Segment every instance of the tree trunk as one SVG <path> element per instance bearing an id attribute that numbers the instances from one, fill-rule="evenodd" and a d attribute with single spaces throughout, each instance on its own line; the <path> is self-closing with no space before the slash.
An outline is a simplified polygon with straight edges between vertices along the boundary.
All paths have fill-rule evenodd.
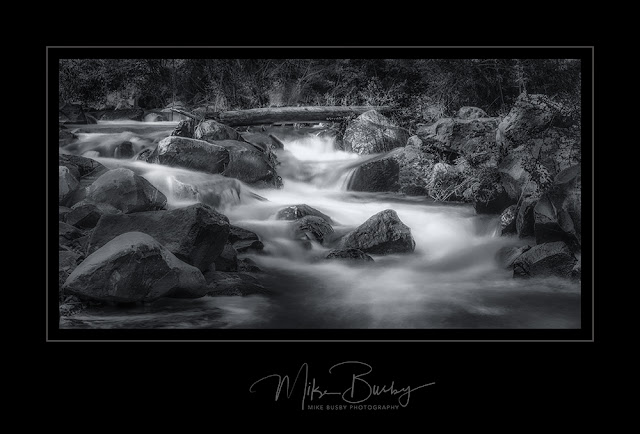
<path id="1" fill-rule="evenodd" d="M 214 113 L 210 112 L 206 113 L 204 117 L 214 119 L 229 126 L 243 126 L 280 123 L 326 122 L 354 114 L 358 115 L 370 110 L 376 110 L 380 112 L 387 112 L 392 109 L 387 106 L 308 106 L 306 107 L 283 107 L 263 108 L 243 110 L 219 112 Z"/>

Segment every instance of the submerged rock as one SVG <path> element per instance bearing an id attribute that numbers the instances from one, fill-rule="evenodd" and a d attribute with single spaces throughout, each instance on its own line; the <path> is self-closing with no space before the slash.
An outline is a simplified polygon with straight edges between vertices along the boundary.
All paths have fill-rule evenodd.
<path id="1" fill-rule="evenodd" d="M 374 262 L 373 258 L 362 251 L 358 249 L 352 248 L 346 249 L 335 249 L 330 251 L 324 259 L 334 259 L 355 261 L 364 262 Z"/>
<path id="2" fill-rule="evenodd" d="M 326 221 L 322 218 L 317 216 L 310 215 L 291 222 L 294 239 L 303 240 L 316 241 L 322 245 L 327 239 L 327 237 L 334 233 L 333 227 Z"/>
<path id="3" fill-rule="evenodd" d="M 207 291 L 206 282 L 200 270 L 181 261 L 152 237 L 140 232 L 128 232 L 115 238 L 90 255 L 74 269 L 63 286 L 63 291 L 88 299 L 115 302 L 136 302 L 141 301 L 150 302 L 167 296 L 192 298 L 204 296 Z"/>
<path id="4" fill-rule="evenodd" d="M 245 296 L 255 294 L 268 294 L 270 290 L 261 280 L 248 273 L 242 272 L 234 273 L 214 271 L 208 271 L 203 274 L 209 286 L 207 295 L 214 296 Z"/>
<path id="5" fill-rule="evenodd" d="M 411 230 L 400 220 L 397 214 L 394 210 L 388 209 L 378 213 L 371 217 L 355 230 L 349 233 L 342 238 L 340 249 L 358 249 L 366 253 L 380 254 L 413 252 L 415 248 L 415 242 L 411 234 Z"/>
<path id="6" fill-rule="evenodd" d="M 296 220 L 310 215 L 320 217 L 329 223 L 334 225 L 334 221 L 330 217 L 314 208 L 305 204 L 300 204 L 298 205 L 292 205 L 281 209 L 276 213 L 275 218 L 277 220 Z"/>
<path id="7" fill-rule="evenodd" d="M 498 250 L 495 257 L 497 262 L 503 267 L 507 269 L 512 269 L 516 259 L 532 247 L 528 245 L 518 247 L 514 247 L 506 246 Z"/>

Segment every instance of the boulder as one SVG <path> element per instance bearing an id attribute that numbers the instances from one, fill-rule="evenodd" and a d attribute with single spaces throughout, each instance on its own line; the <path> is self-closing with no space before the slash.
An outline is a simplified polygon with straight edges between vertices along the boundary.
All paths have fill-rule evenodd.
<path id="1" fill-rule="evenodd" d="M 291 223 L 293 238 L 299 240 L 303 240 L 316 241 L 322 245 L 330 235 L 334 233 L 333 227 L 321 217 L 310 215 L 296 220 Z"/>
<path id="2" fill-rule="evenodd" d="M 114 152 L 114 158 L 119 159 L 128 159 L 132 158 L 135 154 L 132 142 L 130 141 L 125 141 L 115 147 Z"/>
<path id="3" fill-rule="evenodd" d="M 526 198 L 521 201 L 516 218 L 516 232 L 520 238 L 524 238 L 534 236 L 534 210 L 537 203 L 537 199 Z"/>
<path id="4" fill-rule="evenodd" d="M 86 201 L 94 203 L 106 203 L 116 208 L 125 213 L 131 213 L 164 209 L 166 206 L 167 200 L 166 196 L 153 186 L 149 181 L 126 168 L 116 168 L 106 172 L 96 179 L 87 189 Z"/>
<path id="5" fill-rule="evenodd" d="M 485 111 L 477 107 L 469 106 L 462 106 L 458 111 L 456 117 L 460 119 L 470 120 L 472 119 L 487 118 L 488 116 Z"/>
<path id="6" fill-rule="evenodd" d="M 380 254 L 413 252 L 415 248 L 415 242 L 411 234 L 411 230 L 400 220 L 397 214 L 394 210 L 388 209 L 378 213 L 371 217 L 356 229 L 343 237 L 340 244 L 340 249 L 347 249 L 351 248 L 358 249 L 366 253 Z"/>
<path id="7" fill-rule="evenodd" d="M 229 152 L 229 163 L 226 168 L 222 173 L 222 175 L 240 180 L 245 183 L 258 187 L 265 187 L 278 188 L 282 187 L 282 180 L 278 175 L 275 168 L 276 163 L 274 154 L 270 152 L 266 153 L 258 151 L 255 146 L 245 142 L 230 140 L 211 142 L 223 146 Z"/>
<path id="8" fill-rule="evenodd" d="M 80 183 L 67 167 L 63 166 L 59 166 L 59 205 L 70 205 L 70 203 L 73 199 L 76 193 L 80 187 Z"/>
<path id="9" fill-rule="evenodd" d="M 524 246 L 516 247 L 506 246 L 502 248 L 497 251 L 495 256 L 496 260 L 503 268 L 513 270 L 513 266 L 517 258 L 518 258 L 532 247 L 528 245 Z"/>
<path id="10" fill-rule="evenodd" d="M 206 270 L 222 252 L 227 241 L 229 233 L 229 225 L 227 217 L 217 212 L 207 205 L 198 203 L 190 206 L 169 210 L 123 214 L 103 215 L 90 236 L 88 252 L 93 253 L 117 236 L 127 232 L 143 232 L 150 235 L 180 259 L 202 270 Z"/>
<path id="11" fill-rule="evenodd" d="M 543 170 L 552 178 L 560 171 L 579 163 L 581 159 L 581 136 L 580 127 L 565 107 L 553 101 L 547 96 L 539 94 L 521 94 L 509 113 L 500 123 L 496 132 L 496 141 L 503 152 L 513 154 L 511 161 L 502 165 L 517 166 L 514 161 L 530 160 L 536 161 L 539 166 L 538 171 Z M 512 170 L 508 167 L 501 170 L 506 173 Z"/>
<path id="12" fill-rule="evenodd" d="M 214 120 L 207 119 L 199 123 L 195 128 L 193 136 L 194 139 L 208 141 L 231 140 L 235 140 L 242 141 L 242 136 L 234 129 L 226 125 L 220 123 Z"/>
<path id="13" fill-rule="evenodd" d="M 292 205 L 281 209 L 276 213 L 275 218 L 277 220 L 296 220 L 310 215 L 319 217 L 323 219 L 330 224 L 334 224 L 334 221 L 328 216 L 314 208 L 309 206 L 305 204 L 300 204 L 298 205 Z"/>
<path id="14" fill-rule="evenodd" d="M 226 243 L 223 250 L 214 262 L 215 268 L 214 266 L 215 271 L 238 271 L 238 262 L 237 253 L 235 249 L 231 243 Z"/>
<path id="15" fill-rule="evenodd" d="M 516 226 L 517 206 L 515 205 L 511 205 L 502 211 L 500 218 L 500 225 L 501 235 L 507 235 L 516 233 Z"/>
<path id="16" fill-rule="evenodd" d="M 251 231 L 234 225 L 230 225 L 228 240 L 232 245 L 236 251 L 240 253 L 245 252 L 250 249 L 259 251 L 263 249 L 264 246 L 257 234 Z"/>
<path id="17" fill-rule="evenodd" d="M 195 139 L 177 136 L 169 136 L 160 141 L 151 155 L 147 158 L 147 162 L 160 164 L 175 167 L 180 167 L 213 174 L 218 174 L 223 172 L 229 163 L 230 158 L 229 151 L 223 146 L 219 144 Z"/>
<path id="18" fill-rule="evenodd" d="M 243 272 L 234 273 L 215 271 L 206 271 L 204 276 L 209 286 L 209 290 L 207 295 L 214 296 L 245 296 L 253 294 L 267 294 L 270 292 L 268 287 L 263 284 L 260 280 L 250 274 Z"/>
<path id="19" fill-rule="evenodd" d="M 498 126 L 497 135 L 496 139 L 503 148 L 514 148 L 523 144 L 529 143 L 551 127 L 566 127 L 571 124 L 570 120 L 565 116 L 563 108 L 561 105 L 551 100 L 548 96 L 540 94 L 529 94 L 523 93 L 518 98 L 510 111 Z"/>
<path id="20" fill-rule="evenodd" d="M 396 125 L 390 120 L 375 110 L 370 110 L 360 115 L 347 125 L 343 138 L 344 150 L 350 152 L 355 152 L 359 154 L 369 154 L 385 152 L 389 151 L 395 148 L 405 146 L 410 135 L 407 130 Z"/>
<path id="21" fill-rule="evenodd" d="M 116 237 L 94 252 L 75 268 L 62 287 L 65 292 L 87 299 L 114 302 L 150 302 L 162 297 L 181 297 L 192 298 L 204 296 L 208 290 L 205 279 L 199 269 L 181 261 L 153 237 L 140 232 L 127 232 Z"/>
<path id="22" fill-rule="evenodd" d="M 365 253 L 358 249 L 352 248 L 346 249 L 335 249 L 330 251 L 325 257 L 325 259 L 333 259 L 354 261 L 363 262 L 374 262 L 373 258 Z"/>
<path id="23" fill-rule="evenodd" d="M 433 124 L 428 126 L 421 126 L 417 129 L 416 134 L 422 141 L 425 147 L 442 152 L 454 153 L 458 155 L 465 155 L 474 154 L 488 150 L 492 150 L 496 148 L 496 130 L 499 122 L 498 118 L 476 118 L 470 119 L 448 118 L 442 118 Z"/>
<path id="24" fill-rule="evenodd" d="M 383 158 L 369 161 L 357 167 L 350 177 L 347 187 L 348 190 L 355 191 L 380 192 L 394 192 L 398 191 L 400 187 L 399 180 L 399 174 L 400 168 L 397 160 L 393 158 Z"/>
<path id="25" fill-rule="evenodd" d="M 388 154 L 388 157 L 392 158 L 398 162 L 399 168 L 399 174 L 398 179 L 400 186 L 400 192 L 409 195 L 419 196 L 428 194 L 427 187 L 427 182 L 431 176 L 431 172 L 435 162 L 435 155 L 423 152 L 421 146 L 422 142 L 416 135 L 409 138 L 405 147 L 395 149 Z"/>
<path id="26" fill-rule="evenodd" d="M 170 135 L 179 137 L 192 138 L 194 137 L 195 128 L 196 124 L 195 120 L 191 119 L 187 119 L 185 120 L 181 120 L 171 133 Z"/>
<path id="27" fill-rule="evenodd" d="M 515 260 L 513 265 L 514 277 L 533 277 L 556 276 L 569 278 L 577 261 L 566 243 L 560 241 L 550 243 L 538 244 L 525 252 Z"/>
<path id="28" fill-rule="evenodd" d="M 122 212 L 111 205 L 100 203 L 97 204 L 85 201 L 81 201 L 73 206 L 70 211 L 66 216 L 65 222 L 78 228 L 83 229 L 90 229 L 95 227 L 100 218 L 104 214 L 119 214 Z"/>
<path id="29" fill-rule="evenodd" d="M 508 207 L 517 202 L 509 196 L 503 186 L 498 184 L 499 185 L 493 185 L 480 191 L 474 197 L 474 203 L 473 201 L 474 208 L 477 214 L 499 214 Z"/>
<path id="30" fill-rule="evenodd" d="M 102 121 L 121 121 L 125 120 L 144 121 L 145 111 L 141 108 L 130 108 L 128 109 L 123 109 L 102 111 L 98 116 L 98 119 Z"/>

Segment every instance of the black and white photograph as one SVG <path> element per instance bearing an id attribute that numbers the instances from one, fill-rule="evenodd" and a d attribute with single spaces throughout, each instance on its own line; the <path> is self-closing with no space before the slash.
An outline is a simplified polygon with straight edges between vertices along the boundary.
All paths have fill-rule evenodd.
<path id="1" fill-rule="evenodd" d="M 516 48 L 320 50 L 190 48 L 50 47 L 47 52 L 48 170 L 55 171 L 55 109 L 58 117 L 58 250 L 53 243 L 55 182 L 49 172 L 48 239 L 47 340 L 109 340 L 285 342 L 289 341 L 448 342 L 593 340 L 592 223 L 593 119 L 592 47 Z M 274 365 L 287 380 L 266 368 L 251 372 L 242 387 L 276 407 L 287 399 L 298 410 L 400 411 L 439 387 L 437 375 L 392 384 L 363 380 L 375 369 L 373 361 L 336 357 Z M 350 387 L 316 387 L 316 377 L 352 373 Z M 371 399 L 355 399 L 357 381 L 370 392 Z"/>

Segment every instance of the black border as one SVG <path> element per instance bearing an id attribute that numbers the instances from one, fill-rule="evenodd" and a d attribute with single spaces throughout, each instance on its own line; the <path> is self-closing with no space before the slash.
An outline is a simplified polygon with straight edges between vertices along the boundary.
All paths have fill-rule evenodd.
<path id="1" fill-rule="evenodd" d="M 408 47 L 370 46 L 347 47 L 343 46 L 309 47 L 119 47 L 61 47 L 51 46 L 47 48 L 48 86 L 48 152 L 47 156 L 48 242 L 48 289 L 57 287 L 55 268 L 50 265 L 56 256 L 54 242 L 56 219 L 53 214 L 57 206 L 54 195 L 49 191 L 56 183 L 52 178 L 55 174 L 53 144 L 57 143 L 57 61 L 62 58 L 181 58 L 225 57 L 230 58 L 489 58 L 577 58 L 582 60 L 583 144 L 583 168 L 595 170 L 595 150 L 593 146 L 593 118 L 590 113 L 595 116 L 593 100 L 595 96 L 593 47 Z M 261 342 L 279 341 L 330 342 L 356 341 L 377 342 L 437 341 L 474 342 L 497 341 L 592 341 L 595 337 L 592 319 L 596 310 L 591 298 L 595 296 L 592 265 L 594 239 L 589 239 L 590 233 L 583 231 L 583 242 L 582 327 L 576 330 L 498 329 L 476 329 L 328 330 L 279 329 L 254 330 L 59 330 L 57 323 L 57 294 L 49 299 L 47 340 L 95 341 L 228 341 Z M 590 194 L 583 194 L 583 213 L 584 227 L 592 228 L 593 199 Z M 592 170 L 583 170 L 584 184 L 594 187 Z"/>

